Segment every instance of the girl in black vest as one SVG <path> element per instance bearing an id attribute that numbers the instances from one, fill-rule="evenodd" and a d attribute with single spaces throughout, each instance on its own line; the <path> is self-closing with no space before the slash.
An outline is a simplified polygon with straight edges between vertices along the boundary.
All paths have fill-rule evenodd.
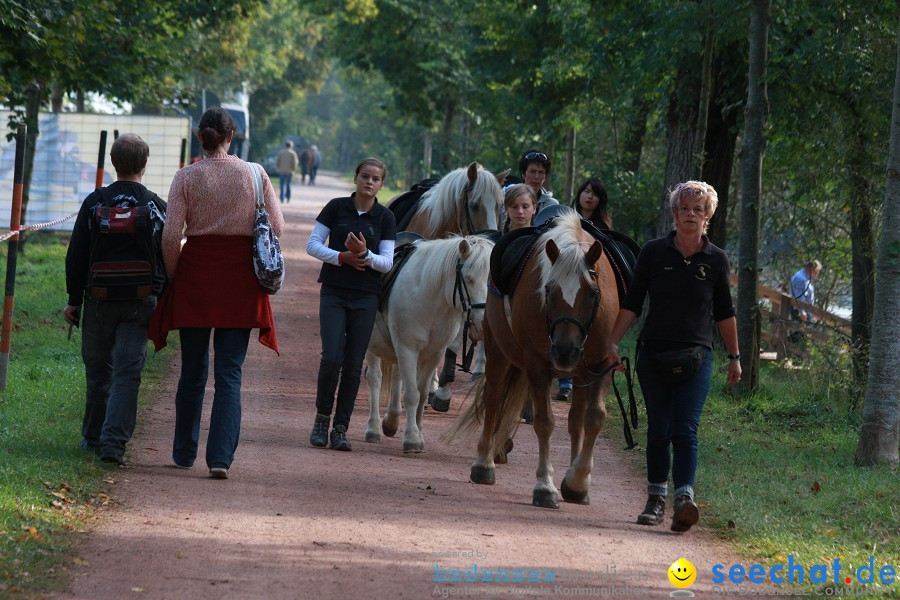
<path id="1" fill-rule="evenodd" d="M 396 236 L 396 223 L 392 212 L 378 203 L 376 195 L 383 185 L 385 174 L 384 164 L 376 158 L 366 158 L 357 166 L 354 181 L 357 190 L 349 197 L 331 199 L 319 214 L 307 246 L 307 253 L 324 262 L 318 280 L 322 285 L 320 297 L 320 327 L 322 343 L 322 354 L 317 382 L 316 415 L 310 438 L 312 446 L 327 447 L 329 440 L 328 432 L 337 391 L 337 403 L 330 439 L 331 449 L 349 451 L 352 447 L 346 435 L 359 387 L 362 364 L 374 325 L 381 288 L 381 275 L 391 270 Z"/>

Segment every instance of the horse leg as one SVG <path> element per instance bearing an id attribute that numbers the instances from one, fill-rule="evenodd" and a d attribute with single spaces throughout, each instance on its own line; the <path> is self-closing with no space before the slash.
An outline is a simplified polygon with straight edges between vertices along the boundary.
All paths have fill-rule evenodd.
<path id="1" fill-rule="evenodd" d="M 479 484 L 493 484 L 495 480 L 494 437 L 498 422 L 501 417 L 499 410 L 505 391 L 505 383 L 508 377 L 508 373 L 512 366 L 506 360 L 499 349 L 496 349 L 498 359 L 488 363 L 489 372 L 485 378 L 483 388 L 477 391 L 476 395 L 480 394 L 484 412 L 482 432 L 477 445 L 477 457 L 470 470 L 470 480 Z"/>
<path id="2" fill-rule="evenodd" d="M 374 352 L 368 351 L 366 355 L 366 361 L 367 367 L 365 371 L 365 376 L 370 395 L 370 406 L 369 417 L 365 434 L 365 441 L 373 443 L 381 441 L 380 428 L 380 395 L 383 378 L 384 370 L 389 368 L 388 363 L 382 361 Z"/>
<path id="3" fill-rule="evenodd" d="M 402 380 L 403 394 L 403 403 L 406 414 L 406 425 L 404 433 L 403 448 L 403 453 L 418 453 L 424 451 L 424 444 L 418 426 L 418 415 L 420 400 L 420 390 L 418 372 L 420 366 L 418 353 L 408 348 L 404 348 L 397 351 L 399 373 Z M 420 365 L 424 372 L 430 374 L 436 367 L 436 363 L 437 362 Z"/>
<path id="4" fill-rule="evenodd" d="M 385 414 L 381 424 L 382 432 L 389 437 L 393 437 L 398 429 L 401 410 L 400 395 L 403 388 L 400 375 L 400 369 L 392 364 L 384 374 L 391 381 L 390 392 L 390 396 L 387 413 Z"/>
<path id="5" fill-rule="evenodd" d="M 574 462 L 582 447 L 584 436 L 584 422 L 586 407 L 586 394 L 580 393 L 586 389 L 582 387 L 574 388 L 568 415 L 568 431 L 570 439 L 570 465 Z"/>
<path id="6" fill-rule="evenodd" d="M 450 402 L 452 398 L 452 384 L 455 380 L 456 364 L 457 356 L 462 344 L 462 328 L 460 328 L 456 338 L 452 344 L 445 350 L 443 366 L 438 381 L 438 385 L 430 399 L 432 407 L 439 412 L 447 412 L 450 406 Z"/>
<path id="7" fill-rule="evenodd" d="M 533 428 L 537 436 L 539 445 L 538 467 L 536 473 L 536 482 L 533 492 L 533 505 L 539 507 L 559 509 L 558 492 L 553 482 L 554 471 L 550 458 L 550 440 L 556 422 L 550 407 L 550 380 L 547 373 L 536 373 L 530 370 L 528 375 L 534 406 L 534 423 Z"/>
<path id="8" fill-rule="evenodd" d="M 607 416 L 605 401 L 610 386 L 610 378 L 605 376 L 601 382 L 595 382 L 584 388 L 578 389 L 575 393 L 583 393 L 585 405 L 583 424 L 584 439 L 579 452 L 573 459 L 561 484 L 561 492 L 565 501 L 580 504 L 590 504 L 589 492 L 593 462 L 593 451 L 596 440 Z"/>

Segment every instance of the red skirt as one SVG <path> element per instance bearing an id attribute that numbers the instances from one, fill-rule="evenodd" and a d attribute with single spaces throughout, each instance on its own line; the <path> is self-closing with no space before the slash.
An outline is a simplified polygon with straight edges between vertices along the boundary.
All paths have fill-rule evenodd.
<path id="1" fill-rule="evenodd" d="M 168 332 L 182 328 L 258 328 L 260 343 L 279 353 L 273 316 L 268 294 L 259 286 L 252 265 L 252 245 L 250 236 L 228 236 L 208 235 L 188 237 L 180 255 L 175 276 L 160 297 L 155 311 L 150 320 L 148 337 L 152 340 L 157 351 L 166 346 Z"/>

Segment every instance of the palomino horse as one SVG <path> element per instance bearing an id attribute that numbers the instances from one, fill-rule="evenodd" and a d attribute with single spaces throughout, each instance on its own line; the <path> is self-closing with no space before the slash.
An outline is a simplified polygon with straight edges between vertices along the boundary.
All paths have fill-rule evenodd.
<path id="1" fill-rule="evenodd" d="M 388 436 L 393 436 L 397 430 L 401 411 L 399 382 L 395 381 L 392 389 L 392 366 L 398 365 L 406 414 L 406 426 L 403 445 L 403 452 L 423 452 L 422 415 L 434 372 L 444 354 L 444 349 L 456 338 L 464 317 L 471 318 L 473 328 L 480 332 L 482 315 L 474 316 L 471 310 L 472 301 L 481 303 L 486 295 L 493 241 L 481 236 L 453 237 L 445 239 L 415 242 L 413 251 L 397 275 L 382 312 L 378 313 L 366 357 L 367 365 L 366 378 L 370 393 L 370 414 L 365 438 L 368 443 L 380 441 L 380 428 Z M 390 393 L 390 403 L 383 422 L 379 423 L 379 395 Z"/>
<path id="2" fill-rule="evenodd" d="M 553 227 L 541 235 L 528 259 L 513 295 L 501 298 L 489 294 L 484 319 L 486 371 L 473 402 L 447 434 L 448 440 L 465 430 L 472 431 L 483 425 L 470 478 L 474 483 L 493 484 L 495 480 L 495 457 L 505 463 L 505 446 L 519 424 L 524 404 L 530 396 L 534 401 L 534 427 L 539 443 L 537 481 L 533 491 L 533 505 L 558 509 L 558 493 L 554 485 L 549 442 L 555 423 L 550 404 L 550 383 L 553 378 L 575 376 L 575 386 L 568 421 L 571 449 L 570 465 L 560 487 L 564 501 L 588 504 L 594 444 L 606 418 L 605 402 L 611 380 L 608 341 L 619 304 L 613 269 L 601 245 L 581 229 L 580 218 L 572 211 L 555 219 Z"/>
<path id="3" fill-rule="evenodd" d="M 426 239 L 437 239 L 450 234 L 473 234 L 485 231 L 498 230 L 498 220 L 503 201 L 500 187 L 511 170 L 504 171 L 495 176 L 475 161 L 466 168 L 459 168 L 445 175 L 435 186 L 424 193 L 416 211 L 405 230 L 420 235 Z M 450 346 L 439 385 L 434 391 L 435 399 L 434 406 L 443 412 L 448 409 L 452 394 L 451 385 L 454 378 L 456 355 L 464 342 L 458 337 Z M 483 360 L 479 360 L 478 370 Z"/>
<path id="4" fill-rule="evenodd" d="M 501 182 L 505 180 L 508 171 L 495 176 L 481 167 L 478 163 L 473 162 L 466 168 L 459 168 L 445 175 L 435 186 L 424 193 L 416 211 L 405 230 L 418 234 L 427 239 L 436 239 L 451 234 L 474 234 L 482 231 L 498 229 L 498 215 L 502 205 Z"/>

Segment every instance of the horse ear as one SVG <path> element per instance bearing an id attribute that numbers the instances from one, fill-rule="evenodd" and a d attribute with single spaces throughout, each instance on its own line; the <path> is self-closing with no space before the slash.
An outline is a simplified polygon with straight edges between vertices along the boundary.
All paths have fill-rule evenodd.
<path id="1" fill-rule="evenodd" d="M 603 253 L 603 247 L 601 243 L 595 240 L 587 252 L 585 256 L 585 260 L 588 266 L 591 267 L 599 260 Z"/>
<path id="2" fill-rule="evenodd" d="M 545 248 L 548 256 L 552 264 L 554 264 L 559 256 L 560 252 L 558 247 L 553 239 L 548 240 Z"/>
<path id="3" fill-rule="evenodd" d="M 502 186 L 504 185 L 507 177 L 513 169 L 508 169 L 496 175 L 496 178 L 499 184 Z"/>
<path id="4" fill-rule="evenodd" d="M 467 178 L 470 183 L 474 184 L 477 179 L 477 175 L 478 169 L 480 165 L 476 162 L 472 162 L 468 167 L 467 172 Z"/>
<path id="5" fill-rule="evenodd" d="M 459 248 L 460 255 L 464 258 L 467 257 L 471 250 L 471 246 L 468 241 L 464 238 L 460 239 Z"/>

